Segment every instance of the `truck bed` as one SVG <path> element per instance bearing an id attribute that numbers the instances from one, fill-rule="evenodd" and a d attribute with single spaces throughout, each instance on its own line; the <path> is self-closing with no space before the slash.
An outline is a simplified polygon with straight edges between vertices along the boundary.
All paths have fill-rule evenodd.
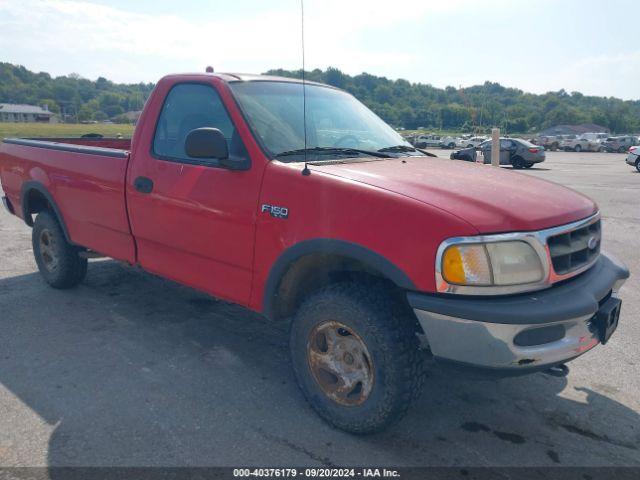
<path id="1" fill-rule="evenodd" d="M 12 138 L 4 140 L 0 147 L 0 175 L 10 208 L 28 223 L 32 221 L 30 213 L 34 205 L 44 197 L 53 205 L 63 222 L 69 240 L 73 243 L 118 259 L 135 262 L 134 242 L 130 232 L 125 199 L 125 182 L 131 139 L 89 138 Z"/>

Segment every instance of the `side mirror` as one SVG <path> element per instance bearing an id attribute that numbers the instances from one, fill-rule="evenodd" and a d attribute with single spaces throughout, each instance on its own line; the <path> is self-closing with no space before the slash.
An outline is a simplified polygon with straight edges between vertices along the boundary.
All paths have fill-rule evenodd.
<path id="1" fill-rule="evenodd" d="M 189 157 L 207 159 L 216 159 L 221 161 L 229 157 L 228 145 L 222 133 L 219 129 L 207 127 L 195 129 L 189 132 L 185 140 L 185 152 Z"/>

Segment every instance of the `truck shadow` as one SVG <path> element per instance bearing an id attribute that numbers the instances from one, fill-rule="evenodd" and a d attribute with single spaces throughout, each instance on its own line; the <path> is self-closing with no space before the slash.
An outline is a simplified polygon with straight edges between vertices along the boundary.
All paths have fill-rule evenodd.
<path id="1" fill-rule="evenodd" d="M 402 465 L 571 464 L 587 457 L 590 464 L 639 463 L 638 413 L 610 397 L 618 393 L 606 385 L 593 389 L 568 387 L 567 380 L 540 375 L 497 381 L 470 381 L 433 366 L 422 398 L 403 422 L 386 432 L 368 437 L 355 437 L 333 429 L 316 417 L 298 391 L 288 362 L 286 329 L 269 324 L 259 315 L 113 261 L 92 262 L 86 282 L 72 291 L 56 291 L 46 286 L 37 273 L 0 279 L 0 382 L 16 400 L 12 407 L 26 415 L 36 413 L 49 432 L 46 463 L 51 466 L 357 465 Z M 28 434 L 13 432 L 17 439 L 9 450 L 0 448 L 0 463 L 29 463 Z"/>

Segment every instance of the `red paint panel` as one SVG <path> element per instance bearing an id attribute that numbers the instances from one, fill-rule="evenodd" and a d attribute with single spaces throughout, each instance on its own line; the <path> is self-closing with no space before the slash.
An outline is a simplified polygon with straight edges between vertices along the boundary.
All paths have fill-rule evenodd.
<path id="1" fill-rule="evenodd" d="M 289 216 L 286 220 L 274 218 L 265 213 L 260 213 L 257 227 L 254 284 L 251 307 L 257 310 L 262 308 L 264 289 L 271 266 L 286 249 L 302 241 L 319 238 L 338 239 L 358 244 L 384 257 L 403 271 L 421 291 L 435 291 L 435 253 L 441 241 L 448 237 L 462 235 L 475 235 L 479 232 L 470 224 L 442 210 L 405 196 L 348 179 L 326 174 L 311 166 L 314 171 L 308 176 L 301 175 L 303 164 L 287 164 L 273 160 L 267 168 L 260 202 L 289 208 Z"/>
<path id="2" fill-rule="evenodd" d="M 157 86 L 139 122 L 139 129 L 134 140 L 133 160 L 127 179 L 128 208 L 132 231 L 137 240 L 139 263 L 143 268 L 223 298 L 247 305 L 251 291 L 256 214 L 262 176 L 266 160 L 259 151 L 226 87 L 212 77 L 166 77 Z M 182 83 L 207 83 L 217 90 L 243 140 L 253 163 L 249 170 L 241 171 L 163 160 L 153 157 L 150 151 L 155 131 L 155 124 L 166 95 L 175 84 Z M 154 184 L 153 193 L 143 194 L 134 189 L 134 180 L 140 176 L 150 178 Z"/>
<path id="3" fill-rule="evenodd" d="M 72 241 L 78 244 L 97 251 L 111 257 L 131 262 L 135 261 L 134 244 L 129 229 L 125 207 L 124 186 L 128 158 L 120 158 L 86 154 L 9 144 L 2 144 L 2 181 L 13 199 L 20 197 L 22 183 L 32 180 L 42 183 L 54 199 L 63 217 Z M 17 201 L 14 206 L 19 210 Z"/>

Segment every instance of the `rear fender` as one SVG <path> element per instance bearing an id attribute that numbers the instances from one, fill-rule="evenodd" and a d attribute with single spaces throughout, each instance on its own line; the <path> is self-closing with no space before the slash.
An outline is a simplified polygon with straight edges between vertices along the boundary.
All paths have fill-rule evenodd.
<path id="1" fill-rule="evenodd" d="M 23 219 L 28 226 L 33 226 L 33 220 L 31 214 L 31 206 L 29 203 L 29 195 L 34 191 L 36 191 L 42 195 L 46 200 L 55 214 L 60 224 L 66 239 L 70 244 L 72 244 L 64 218 L 58 206 L 52 196 L 44 185 L 40 181 L 31 180 L 33 181 L 28 181 L 23 184 L 21 194 L 21 206 Z"/>

